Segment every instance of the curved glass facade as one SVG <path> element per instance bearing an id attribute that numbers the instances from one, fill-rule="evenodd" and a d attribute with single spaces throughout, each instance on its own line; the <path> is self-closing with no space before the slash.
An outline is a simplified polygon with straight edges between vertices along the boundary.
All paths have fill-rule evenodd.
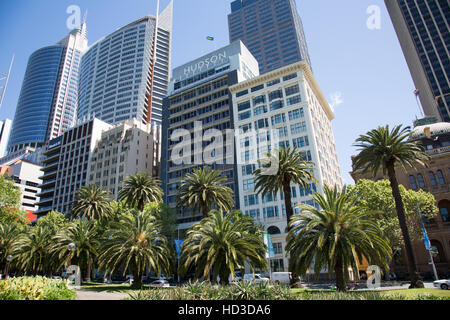
<path id="1" fill-rule="evenodd" d="M 56 45 L 43 48 L 36 51 L 30 56 L 17 106 L 9 143 L 9 148 L 20 148 L 26 146 L 37 146 L 45 141 L 50 112 L 51 112 L 55 92 L 55 88 L 57 84 L 60 65 L 64 47 Z"/>

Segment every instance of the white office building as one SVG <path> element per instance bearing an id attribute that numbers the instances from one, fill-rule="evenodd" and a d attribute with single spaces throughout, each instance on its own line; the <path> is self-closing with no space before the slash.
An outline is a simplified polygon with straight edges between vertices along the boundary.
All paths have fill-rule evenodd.
<path id="1" fill-rule="evenodd" d="M 89 184 L 95 184 L 105 190 L 109 190 L 114 199 L 118 201 L 118 194 L 123 185 L 123 181 L 129 176 L 138 173 L 150 173 L 151 176 L 159 178 L 160 170 L 160 145 L 161 127 L 154 124 L 144 124 L 136 119 L 132 119 L 118 124 L 107 130 L 102 132 L 101 137 L 97 142 L 91 156 L 89 180 Z"/>
<path id="2" fill-rule="evenodd" d="M 243 82 L 233 85 L 230 89 L 233 101 L 233 113 L 234 127 L 240 131 L 236 143 L 239 207 L 244 214 L 252 216 L 272 237 L 275 255 L 271 260 L 271 271 L 288 271 L 288 260 L 285 255 L 286 235 L 287 226 L 284 203 L 282 195 L 261 197 L 255 190 L 255 178 L 252 174 L 259 164 L 256 160 L 265 158 L 265 154 L 281 147 L 297 147 L 304 155 L 305 160 L 311 161 L 315 164 L 314 173 L 317 183 L 311 183 L 309 188 L 305 189 L 297 185 L 292 184 L 292 200 L 293 206 L 303 203 L 316 205 L 312 200 L 313 193 L 322 191 L 324 185 L 342 187 L 342 183 L 331 122 L 335 117 L 306 62 L 298 62 Z M 299 213 L 296 208 L 293 213 Z"/>
<path id="3" fill-rule="evenodd" d="M 78 118 L 81 119 L 89 115 L 111 124 L 115 124 L 135 118 L 145 123 L 155 123 L 160 125 L 162 118 L 162 100 L 167 94 L 168 84 L 170 76 L 170 60 L 172 29 L 172 11 L 173 5 L 171 1 L 160 15 L 143 17 L 117 30 L 94 43 L 82 57 L 80 72 Z"/>

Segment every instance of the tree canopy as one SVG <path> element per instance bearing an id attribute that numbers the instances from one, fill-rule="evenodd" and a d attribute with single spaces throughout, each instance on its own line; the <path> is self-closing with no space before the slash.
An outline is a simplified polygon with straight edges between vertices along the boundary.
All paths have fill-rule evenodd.
<path id="1" fill-rule="evenodd" d="M 400 249 L 402 245 L 402 235 L 396 211 L 395 201 L 391 189 L 390 182 L 386 179 L 375 182 L 371 180 L 361 179 L 354 185 L 348 186 L 348 190 L 357 197 L 356 204 L 366 207 L 376 219 L 378 225 L 390 242 L 390 246 L 394 249 Z M 422 190 L 416 191 L 412 190 L 408 190 L 402 185 L 399 186 L 405 208 L 407 224 L 412 239 L 422 239 L 421 227 L 418 212 L 420 211 L 425 221 L 432 218 L 437 214 L 438 210 L 435 204 L 435 199 L 432 194 Z"/>

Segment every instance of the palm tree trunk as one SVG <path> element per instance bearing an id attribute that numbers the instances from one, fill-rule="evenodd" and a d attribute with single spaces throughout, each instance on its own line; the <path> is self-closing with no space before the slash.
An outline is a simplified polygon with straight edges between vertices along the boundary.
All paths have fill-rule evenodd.
<path id="1" fill-rule="evenodd" d="M 290 221 L 293 215 L 293 211 L 291 199 L 291 192 L 290 181 L 291 180 L 287 179 L 283 182 L 283 187 L 284 199 L 286 214 L 287 227 L 288 233 L 291 229 L 290 224 Z"/>
<path id="2" fill-rule="evenodd" d="M 89 261 L 88 263 L 86 275 L 86 282 L 91 282 L 91 264 Z"/>
<path id="3" fill-rule="evenodd" d="M 407 265 L 411 280 L 410 288 L 423 288 L 424 286 L 419 275 L 416 270 L 416 265 L 413 251 L 409 234 L 407 226 L 406 219 L 405 211 L 400 192 L 398 183 L 393 162 L 387 165 L 388 174 L 396 207 L 397 214 L 404 241 L 407 258 Z"/>
<path id="4" fill-rule="evenodd" d="M 335 270 L 336 284 L 337 290 L 342 292 L 347 290 L 347 287 L 345 279 L 344 270 L 341 258 L 339 257 L 338 257 L 335 265 L 334 272 Z"/>
<path id="5" fill-rule="evenodd" d="M 208 209 L 207 204 L 202 202 L 201 204 L 202 212 L 202 218 L 207 218 L 208 216 Z"/>

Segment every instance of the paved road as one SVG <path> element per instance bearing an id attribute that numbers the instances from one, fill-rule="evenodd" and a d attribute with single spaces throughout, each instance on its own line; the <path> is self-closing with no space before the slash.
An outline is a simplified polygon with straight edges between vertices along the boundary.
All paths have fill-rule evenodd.
<path id="1" fill-rule="evenodd" d="M 81 290 L 77 290 L 78 300 L 121 300 L 130 296 L 127 294 L 118 293 L 100 292 Z"/>

